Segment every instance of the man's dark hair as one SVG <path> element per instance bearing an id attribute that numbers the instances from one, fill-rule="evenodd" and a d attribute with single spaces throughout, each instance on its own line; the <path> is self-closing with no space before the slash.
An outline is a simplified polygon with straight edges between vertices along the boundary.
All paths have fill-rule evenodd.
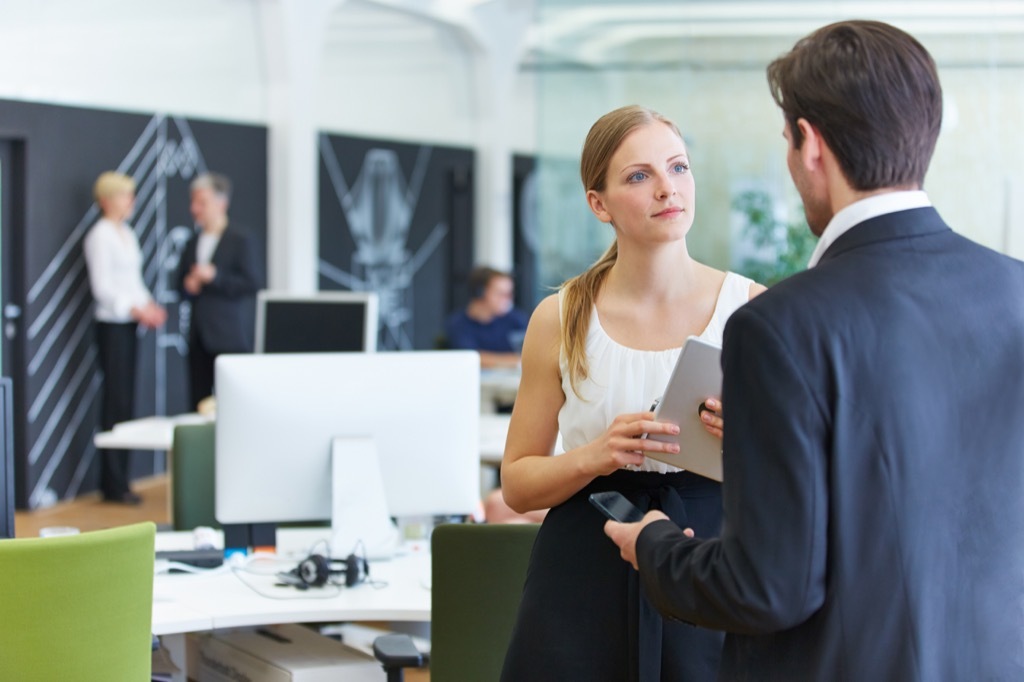
<path id="1" fill-rule="evenodd" d="M 497 277 L 508 278 L 512 277 L 511 273 L 484 266 L 477 266 L 469 273 L 467 282 L 471 299 L 477 299 L 482 298 L 491 280 Z"/>
<path id="2" fill-rule="evenodd" d="M 825 26 L 799 41 L 790 52 L 771 62 L 766 72 L 773 97 L 784 113 L 796 149 L 804 142 L 796 121 L 802 117 L 819 130 L 853 188 L 862 191 L 912 185 L 921 186 L 939 134 L 942 111 L 942 94 L 935 63 L 928 51 L 912 36 L 888 24 L 874 21 L 845 21 Z"/>

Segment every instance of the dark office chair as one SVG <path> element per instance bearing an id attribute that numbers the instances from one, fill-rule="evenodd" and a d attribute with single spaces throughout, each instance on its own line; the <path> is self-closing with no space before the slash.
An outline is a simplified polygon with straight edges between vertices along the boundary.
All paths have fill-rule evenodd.
<path id="1" fill-rule="evenodd" d="M 431 543 L 432 567 L 430 679 L 434 682 L 459 682 L 467 680 L 498 680 L 519 604 L 529 558 L 539 524 L 444 524 L 434 530 Z M 427 657 L 420 654 L 406 635 L 395 634 L 379 637 L 374 643 L 375 656 L 382 662 L 389 682 L 401 682 L 404 667 L 423 667 Z"/>
<path id="2" fill-rule="evenodd" d="M 174 428 L 171 457 L 172 479 L 172 508 L 174 530 L 190 530 L 200 526 L 219 527 L 215 518 L 215 423 L 207 423 L 178 425 Z"/>

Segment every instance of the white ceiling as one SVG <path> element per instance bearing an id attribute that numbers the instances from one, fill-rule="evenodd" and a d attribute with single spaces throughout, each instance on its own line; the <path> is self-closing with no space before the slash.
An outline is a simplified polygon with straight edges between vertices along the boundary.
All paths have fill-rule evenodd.
<path id="1" fill-rule="evenodd" d="M 1015 58 L 1020 58 L 1020 39 L 1024 34 L 1024 2 L 885 1 L 793 0 L 784 3 L 765 0 L 712 0 L 625 2 L 569 2 L 565 0 L 538 0 L 539 13 L 531 34 L 529 62 L 540 68 L 566 64 L 627 68 L 662 65 L 741 64 L 750 60 L 762 69 L 765 61 L 791 47 L 796 39 L 831 21 L 853 18 L 879 19 L 901 26 L 929 45 L 938 59 L 957 59 L 961 52 L 954 44 L 995 37 L 1016 44 Z"/>
<path id="2" fill-rule="evenodd" d="M 986 58 L 1012 62 L 1024 61 L 1024 1 L 942 0 L 790 0 L 783 2 L 765 0 L 591 0 L 350 0 L 339 4 L 326 28 L 325 49 L 330 53 L 373 55 L 381 67 L 389 61 L 381 52 L 397 49 L 429 59 L 439 40 L 459 41 L 474 37 L 474 17 L 490 4 L 529 12 L 531 19 L 521 42 L 520 63 L 527 70 L 612 68 L 621 69 L 687 66 L 757 66 L 790 47 L 797 38 L 830 21 L 849 18 L 883 19 L 909 30 L 930 47 L 938 60 L 957 61 L 977 52 L 976 41 L 985 40 Z M 363 65 L 374 69 L 374 62 L 363 60 Z M 486 29 L 476 38 L 487 41 Z"/>
<path id="3" fill-rule="evenodd" d="M 449 122 L 442 139 L 460 139 L 469 122 L 479 117 L 481 81 L 478 56 L 498 56 L 527 78 L 503 86 L 514 106 L 535 88 L 531 77 L 561 72 L 760 69 L 811 29 L 837 19 L 855 17 L 885 19 L 910 30 L 928 46 L 942 66 L 1024 67 L 1024 0 L 860 0 L 853 2 L 838 0 L 639 0 L 295 0 L 0 0 L 0 89 L 0 96 L 149 110 L 181 111 L 194 115 L 265 121 L 269 85 L 267 39 L 277 28 L 267 25 L 275 3 L 327 8 L 321 32 L 311 28 L 309 40 L 322 44 L 318 91 L 334 126 L 353 127 L 348 112 L 359 102 L 363 119 L 380 119 L 382 125 L 408 127 L 411 121 L 383 119 L 407 108 L 406 117 Z M 423 111 L 426 103 L 446 97 L 452 103 Z"/>

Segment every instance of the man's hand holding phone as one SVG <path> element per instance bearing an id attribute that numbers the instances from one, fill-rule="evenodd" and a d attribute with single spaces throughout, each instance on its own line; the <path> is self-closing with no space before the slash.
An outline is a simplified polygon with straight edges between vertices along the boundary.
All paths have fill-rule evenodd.
<path id="1" fill-rule="evenodd" d="M 651 510 L 645 514 L 618 492 L 610 491 L 591 494 L 588 500 L 610 519 L 605 523 L 604 530 L 606 534 L 620 549 L 620 556 L 638 570 L 636 555 L 636 542 L 640 533 L 648 524 L 661 519 L 669 520 L 669 517 L 659 510 Z M 684 529 L 684 534 L 691 538 L 694 534 L 692 529 Z"/>

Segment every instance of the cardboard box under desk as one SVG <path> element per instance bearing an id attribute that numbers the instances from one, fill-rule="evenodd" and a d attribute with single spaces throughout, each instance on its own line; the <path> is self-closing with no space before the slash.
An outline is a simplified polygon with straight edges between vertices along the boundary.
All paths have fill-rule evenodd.
<path id="1" fill-rule="evenodd" d="M 338 682 L 380 682 L 385 675 L 379 663 L 362 653 L 304 626 L 292 624 L 283 624 L 188 634 L 187 639 L 188 677 L 199 682 Z"/>

